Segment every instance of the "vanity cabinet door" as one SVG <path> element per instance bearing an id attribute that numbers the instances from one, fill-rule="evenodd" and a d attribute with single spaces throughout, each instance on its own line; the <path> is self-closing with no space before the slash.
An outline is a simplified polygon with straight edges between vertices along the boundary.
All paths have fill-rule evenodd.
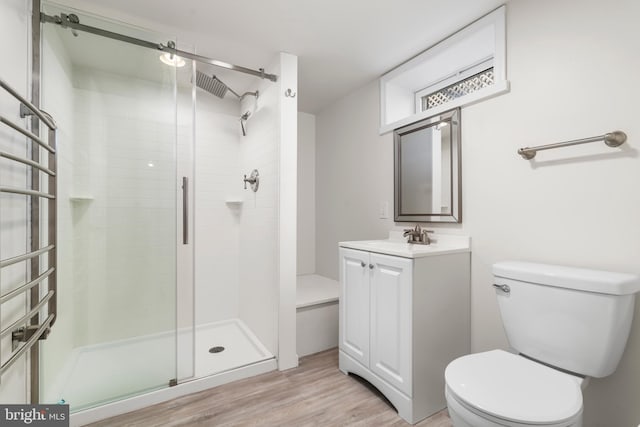
<path id="1" fill-rule="evenodd" d="M 412 396 L 412 304 L 412 285 L 413 261 L 409 259 L 372 253 L 370 257 L 370 264 L 374 267 L 369 270 L 371 275 L 370 284 L 371 299 L 370 310 L 370 369 L 376 374 L 403 392 L 408 396 Z"/>
<path id="2" fill-rule="evenodd" d="M 339 345 L 341 349 L 366 367 L 369 367 L 369 338 L 370 330 L 369 326 L 370 312 L 369 307 L 370 303 L 369 280 L 369 252 L 340 248 L 340 275 L 341 291 L 339 317 Z"/>

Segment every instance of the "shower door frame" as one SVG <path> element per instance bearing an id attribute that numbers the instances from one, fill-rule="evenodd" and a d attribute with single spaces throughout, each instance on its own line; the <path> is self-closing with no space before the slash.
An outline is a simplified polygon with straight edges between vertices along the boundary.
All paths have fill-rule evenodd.
<path id="1" fill-rule="evenodd" d="M 32 53 L 31 76 L 31 102 L 36 108 L 40 109 L 40 88 L 41 44 L 40 12 L 41 0 L 32 0 L 32 15 L 31 24 L 32 36 L 31 45 Z M 30 403 L 35 404 L 40 404 L 40 347 L 38 342 L 31 348 L 29 373 L 30 379 Z M 32 205 L 30 209 L 31 247 L 38 244 L 39 238 L 39 211 Z M 37 135 L 39 134 L 39 122 L 36 120 L 32 120 L 32 132 Z M 39 268 L 39 263 L 36 257 L 35 263 L 30 264 L 32 271 Z M 32 152 L 32 160 L 36 161 L 37 154 Z M 34 294 L 33 289 L 30 296 L 33 301 Z M 32 185 L 35 184 L 32 177 Z"/>
<path id="2" fill-rule="evenodd" d="M 277 359 L 259 363 L 242 372 L 238 370 L 222 374 L 222 377 L 198 378 L 171 388 L 170 395 L 179 396 L 238 379 L 245 378 L 275 369 L 284 370 L 297 366 L 298 360 L 295 347 L 295 308 L 296 240 L 295 236 L 296 224 L 296 190 L 295 179 L 297 175 L 296 166 L 296 126 L 297 98 L 287 97 L 281 93 L 278 102 L 283 110 L 286 120 L 281 113 L 280 130 L 280 165 L 286 169 L 286 181 L 281 174 L 279 181 L 279 231 L 278 235 L 279 279 L 280 299 L 278 313 L 278 342 Z M 268 74 L 262 68 L 257 71 L 248 69 L 161 45 L 156 45 L 153 49 L 172 53 L 201 62 L 237 71 L 244 72 L 272 81 L 284 89 L 286 84 L 289 92 L 297 92 L 297 56 L 281 53 L 279 62 L 287 68 L 282 75 Z M 32 67 L 31 85 L 32 89 L 32 101 L 35 105 L 40 106 L 41 28 L 43 21 L 40 14 L 42 0 L 32 0 Z M 124 403 L 130 409 L 166 400 L 166 397 L 159 397 L 161 390 L 147 395 L 141 395 L 94 408 L 80 411 L 76 417 L 96 420 L 101 408 Z M 32 403 L 39 402 L 39 358 L 38 350 L 35 346 L 32 351 L 30 377 Z"/>
<path id="3" fill-rule="evenodd" d="M 31 63 L 30 100 L 32 105 L 39 109 L 41 105 L 42 83 L 42 69 L 43 25 L 55 21 L 44 19 L 47 15 L 42 10 L 43 0 L 31 0 Z M 29 349 L 28 391 L 30 404 L 41 404 L 41 354 L 39 341 Z M 178 385 L 179 377 L 177 346 L 178 338 L 178 309 L 177 292 L 178 278 L 176 274 L 174 285 L 174 324 L 173 331 L 175 335 L 173 373 L 167 381 L 165 389 Z M 30 202 L 29 217 L 30 224 L 29 235 L 31 248 L 39 249 L 40 231 L 40 214 L 39 203 Z M 191 240 L 188 236 L 190 231 L 189 220 L 189 207 L 183 206 L 179 210 L 185 216 L 180 227 L 176 226 L 176 230 L 184 233 L 182 237 L 174 236 L 176 245 L 188 245 Z M 101 31 L 87 31 L 93 34 L 110 38 L 118 41 L 131 43 L 138 46 L 157 49 L 157 46 L 146 46 L 140 43 L 131 42 L 134 38 L 106 31 L 102 35 Z M 177 188 L 182 191 L 183 197 L 176 197 L 175 202 L 190 203 L 188 190 L 189 180 L 184 177 Z M 32 275 L 38 276 L 40 263 L 37 257 L 32 260 L 30 270 Z M 39 172 L 35 169 L 31 182 L 32 189 L 37 189 L 39 185 Z M 38 135 L 40 125 L 38 119 L 34 117 L 31 124 L 33 133 Z M 38 287 L 31 289 L 31 300 L 38 304 Z M 56 209 L 49 207 L 53 212 L 54 226 L 49 225 L 49 234 L 53 229 L 54 237 L 56 228 Z M 84 408 L 78 412 L 104 407 L 114 402 Z M 30 156 L 33 161 L 38 161 L 39 152 L 35 148 Z M 177 95 L 177 81 L 174 81 L 174 99 Z M 176 251 L 176 273 L 178 273 L 179 266 Z M 117 399 L 113 402 L 130 399 L 126 397 Z M 54 249 L 52 253 L 55 258 L 58 252 Z M 137 395 L 142 396 L 149 393 L 145 391 Z M 176 203 L 176 215 L 178 212 L 178 207 Z M 176 177 L 179 170 L 175 169 Z M 54 204 L 58 201 L 56 197 Z M 55 276 L 53 282 L 55 287 Z M 114 37 L 108 34 L 119 36 Z"/>
<path id="4" fill-rule="evenodd" d="M 266 73 L 264 67 L 256 70 L 241 66 L 232 64 L 204 56 L 177 49 L 174 43 L 170 41 L 165 45 L 144 40 L 109 31 L 94 27 L 81 24 L 69 18 L 72 15 L 50 16 L 42 13 L 37 16 L 40 23 L 51 23 L 60 25 L 64 28 L 70 28 L 73 30 L 78 30 L 121 41 L 147 48 L 176 55 L 180 57 L 187 58 L 199 62 L 251 75 L 275 82 L 279 79 L 275 74 Z"/>

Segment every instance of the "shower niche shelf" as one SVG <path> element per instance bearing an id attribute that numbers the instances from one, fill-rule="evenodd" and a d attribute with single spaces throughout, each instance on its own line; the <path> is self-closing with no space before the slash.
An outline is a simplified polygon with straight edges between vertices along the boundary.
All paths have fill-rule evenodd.
<path id="1" fill-rule="evenodd" d="M 76 203 L 85 202 L 89 202 L 94 200 L 94 197 L 89 195 L 76 195 L 72 196 L 69 196 L 69 200 L 72 202 Z"/>

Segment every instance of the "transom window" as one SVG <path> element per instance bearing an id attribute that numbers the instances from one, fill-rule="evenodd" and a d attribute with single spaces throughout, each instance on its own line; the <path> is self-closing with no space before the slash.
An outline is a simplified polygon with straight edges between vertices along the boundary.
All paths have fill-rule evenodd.
<path id="1" fill-rule="evenodd" d="M 425 111 L 430 109 L 447 103 L 455 99 L 475 92 L 479 90 L 490 86 L 494 84 L 494 69 L 491 67 L 437 90 L 435 90 L 432 86 L 416 94 L 420 104 L 419 111 Z M 430 91 L 430 93 L 423 95 L 425 91 Z"/>
<path id="2" fill-rule="evenodd" d="M 506 73 L 505 5 L 470 24 L 380 77 L 380 134 L 391 131 L 458 107 L 463 107 L 508 92 L 509 86 Z"/>

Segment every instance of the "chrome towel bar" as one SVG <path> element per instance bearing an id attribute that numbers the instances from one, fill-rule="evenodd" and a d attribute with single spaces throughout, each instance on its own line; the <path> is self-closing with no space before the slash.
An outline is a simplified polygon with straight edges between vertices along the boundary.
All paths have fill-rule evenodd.
<path id="1" fill-rule="evenodd" d="M 627 139 L 627 135 L 621 131 L 615 131 L 599 136 L 569 141 L 539 146 L 520 148 L 517 153 L 525 159 L 529 160 L 533 159 L 538 151 L 559 148 L 569 146 L 602 141 L 609 147 L 617 147 L 624 143 Z"/>

